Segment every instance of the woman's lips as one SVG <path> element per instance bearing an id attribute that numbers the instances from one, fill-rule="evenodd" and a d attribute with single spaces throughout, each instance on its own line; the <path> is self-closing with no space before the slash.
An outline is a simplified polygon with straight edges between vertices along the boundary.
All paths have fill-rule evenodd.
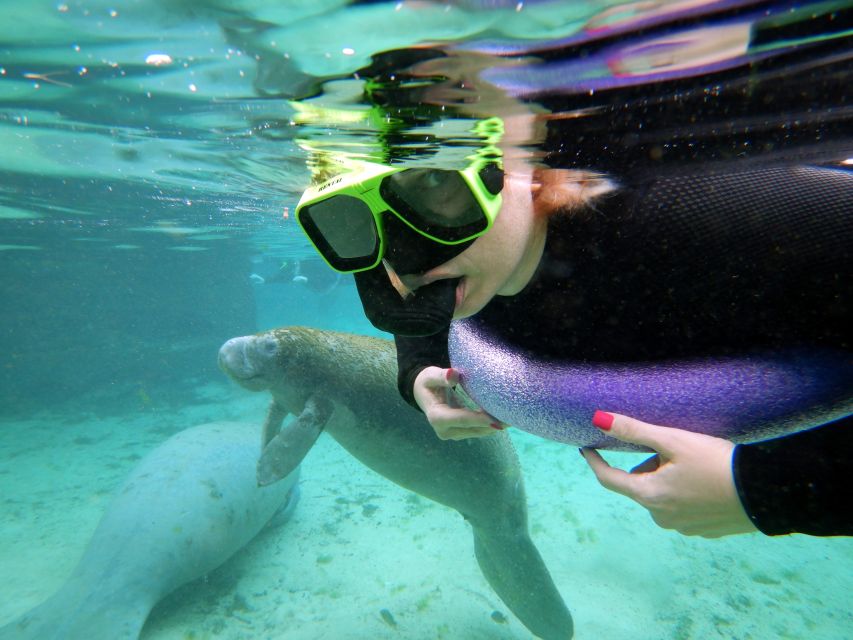
<path id="1" fill-rule="evenodd" d="M 413 290 L 416 290 L 421 287 L 429 285 L 440 280 L 458 278 L 462 276 L 452 275 L 454 274 L 431 272 L 427 272 L 422 274 L 408 274 L 403 276 L 399 276 L 401 281 L 408 287 Z"/>
<path id="2" fill-rule="evenodd" d="M 465 292 L 466 278 L 462 277 L 457 285 L 455 293 L 455 304 L 453 317 L 456 318 L 463 317 L 459 315 L 463 303 L 465 298 Z"/>

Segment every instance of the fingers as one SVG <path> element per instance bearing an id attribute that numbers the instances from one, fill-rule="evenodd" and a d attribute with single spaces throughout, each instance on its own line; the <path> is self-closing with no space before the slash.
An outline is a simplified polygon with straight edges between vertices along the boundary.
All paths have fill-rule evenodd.
<path id="1" fill-rule="evenodd" d="M 446 405 L 434 407 L 427 416 L 429 421 L 439 438 L 445 440 L 459 440 L 474 437 L 481 437 L 495 434 L 503 429 L 494 422 L 492 418 L 483 412 L 475 412 L 462 408 L 455 408 Z"/>
<path id="2" fill-rule="evenodd" d="M 679 430 L 651 424 L 619 414 L 596 411 L 592 421 L 595 426 L 609 435 L 621 441 L 645 446 L 655 450 L 657 454 L 647 459 L 632 469 L 630 473 L 610 466 L 595 449 L 583 448 L 581 452 L 602 486 L 634 500 L 645 506 L 647 495 L 655 479 L 653 474 L 661 468 L 662 459 L 670 460 L 674 457 L 680 440 Z"/>
<path id="3" fill-rule="evenodd" d="M 638 501 L 636 482 L 638 478 L 623 470 L 610 466 L 596 450 L 588 448 L 581 448 L 580 452 L 596 476 L 601 485 L 610 490 L 631 498 Z"/>
<path id="4" fill-rule="evenodd" d="M 610 436 L 624 442 L 646 446 L 669 458 L 673 457 L 682 433 L 681 430 L 651 424 L 620 414 L 596 411 L 592 421 L 595 426 Z"/>
<path id="5" fill-rule="evenodd" d="M 442 397 L 443 394 L 437 393 L 450 389 L 459 382 L 459 375 L 457 371 L 451 368 L 447 369 L 432 366 L 424 368 L 417 376 L 415 382 L 415 394 L 417 398 L 418 390 L 425 390 L 430 392 L 437 397 Z"/>
<path id="6" fill-rule="evenodd" d="M 659 452 L 633 468 L 630 473 L 610 466 L 597 451 L 585 448 L 580 451 L 602 486 L 630 498 L 646 508 L 657 526 L 693 536 L 714 537 L 755 531 L 755 526 L 746 514 L 735 487 L 731 461 L 735 445 L 726 440 L 703 434 L 652 425 L 617 414 L 597 412 L 592 421 L 599 429 L 624 441 L 651 447 Z"/>
<path id="7" fill-rule="evenodd" d="M 452 386 L 451 381 L 452 377 L 451 370 L 447 370 L 436 367 L 427 367 L 420 372 L 414 381 L 414 398 L 423 412 L 428 415 L 433 406 L 447 404 L 446 399 L 447 392 Z"/>
<path id="8" fill-rule="evenodd" d="M 448 404 L 435 403 L 426 414 L 427 419 L 440 439 L 447 440 L 459 440 L 472 437 L 479 437 L 491 435 L 505 428 L 483 411 L 474 411 L 461 407 L 455 407 Z"/>
<path id="9" fill-rule="evenodd" d="M 448 397 L 452 397 L 454 386 L 459 383 L 459 372 L 454 369 L 444 369 L 437 367 L 427 367 L 416 377 L 414 393 L 416 400 L 439 438 L 445 440 L 456 440 L 491 435 L 506 427 L 482 410 L 475 410 L 462 407 L 456 402 L 449 402 Z"/>

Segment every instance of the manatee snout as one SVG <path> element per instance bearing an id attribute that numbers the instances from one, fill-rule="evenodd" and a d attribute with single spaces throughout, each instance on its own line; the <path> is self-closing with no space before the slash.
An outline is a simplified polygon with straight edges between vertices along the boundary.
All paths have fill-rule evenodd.
<path id="1" fill-rule="evenodd" d="M 261 336 L 246 336 L 233 338 L 224 343 L 219 351 L 218 362 L 220 369 L 241 386 L 251 390 L 261 390 L 268 387 L 269 381 L 265 379 L 265 375 L 278 354 L 278 344 L 272 336 L 263 335 Z"/>

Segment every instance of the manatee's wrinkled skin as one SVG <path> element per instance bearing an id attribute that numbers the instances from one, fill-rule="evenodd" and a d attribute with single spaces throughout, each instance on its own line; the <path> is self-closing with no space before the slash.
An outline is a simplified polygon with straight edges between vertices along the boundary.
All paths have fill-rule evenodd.
<path id="1" fill-rule="evenodd" d="M 277 512 L 288 515 L 298 499 L 297 472 L 270 487 L 258 488 L 255 477 L 260 426 L 245 423 L 219 422 L 196 426 L 176 434 L 146 456 L 129 475 L 106 510 L 85 551 L 66 583 L 49 599 L 0 629 L 1 640 L 131 640 L 137 638 L 153 605 L 174 589 L 215 569 L 258 534 Z"/>
<path id="2" fill-rule="evenodd" d="M 308 397 L 320 393 L 335 406 L 324 430 L 364 464 L 399 485 L 459 511 L 473 527 L 476 558 L 487 580 L 514 614 L 536 635 L 547 640 L 562 640 L 573 637 L 573 621 L 528 533 L 526 500 L 521 470 L 513 447 L 506 433 L 458 442 L 439 440 L 424 417 L 401 400 L 396 388 L 396 357 L 393 343 L 386 340 L 294 326 L 230 340 L 220 349 L 219 366 L 243 387 L 256 391 L 269 390 L 273 397 L 268 422 L 282 419 L 286 413 L 301 415 Z"/>
<path id="3" fill-rule="evenodd" d="M 578 446 L 629 450 L 638 448 L 607 436 L 592 425 L 591 418 L 596 409 L 626 414 L 646 422 L 695 431 L 739 442 L 751 442 L 809 428 L 849 415 L 853 407 L 853 356 L 846 352 L 821 349 L 749 354 L 726 358 L 640 363 L 548 362 L 505 343 L 474 317 L 452 323 L 449 340 L 451 362 L 460 373 L 462 387 L 479 406 L 501 421 L 540 436 Z"/>

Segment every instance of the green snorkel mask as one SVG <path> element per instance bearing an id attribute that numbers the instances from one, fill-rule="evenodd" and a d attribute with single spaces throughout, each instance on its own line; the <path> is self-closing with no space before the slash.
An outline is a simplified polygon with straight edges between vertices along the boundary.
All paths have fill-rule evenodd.
<path id="1" fill-rule="evenodd" d="M 490 142 L 471 157 L 469 166 L 462 170 L 415 167 L 398 167 L 343 159 L 337 160 L 345 172 L 307 190 L 297 205 L 295 217 L 320 255 L 336 271 L 354 274 L 366 315 L 377 328 L 399 335 L 431 335 L 448 326 L 454 312 L 456 280 L 442 280 L 418 289 L 412 297 L 403 299 L 394 287 L 381 263 L 385 260 L 399 275 L 420 274 L 453 258 L 491 228 L 502 204 L 503 173 L 500 150 L 495 146 L 503 132 L 503 123 L 498 117 L 478 122 L 474 130 Z"/>

